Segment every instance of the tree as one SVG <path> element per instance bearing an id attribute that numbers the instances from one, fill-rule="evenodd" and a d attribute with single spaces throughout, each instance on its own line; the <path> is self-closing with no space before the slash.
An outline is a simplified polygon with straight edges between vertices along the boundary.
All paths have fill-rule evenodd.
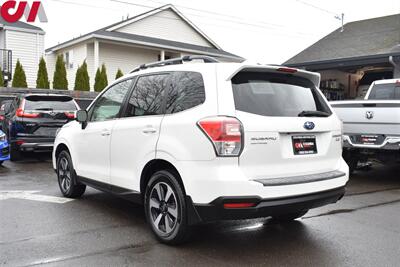
<path id="1" fill-rule="evenodd" d="M 108 81 L 107 72 L 105 64 L 102 64 L 101 73 L 102 79 L 102 83 L 103 89 L 108 86 Z"/>
<path id="2" fill-rule="evenodd" d="M 94 90 L 97 92 L 101 92 L 104 88 L 103 87 L 102 89 L 101 72 L 100 68 L 98 68 L 96 73 L 95 78 Z"/>
<path id="3" fill-rule="evenodd" d="M 59 55 L 57 58 L 55 72 L 54 71 L 53 84 L 53 88 L 56 89 L 68 90 L 68 83 L 65 64 L 63 57 L 63 55 Z"/>
<path id="4" fill-rule="evenodd" d="M 12 83 L 12 87 L 21 88 L 27 88 L 27 84 L 25 72 L 22 65 L 18 58 L 16 65 L 14 73 L 14 75 Z"/>
<path id="5" fill-rule="evenodd" d="M 0 69 L 0 87 L 4 87 L 5 85 L 3 76 L 3 72 L 1 68 Z"/>
<path id="6" fill-rule="evenodd" d="M 87 65 L 86 61 L 84 61 L 83 65 L 79 67 L 76 74 L 75 85 L 74 90 L 83 91 L 90 91 L 90 79 L 88 74 Z"/>
<path id="7" fill-rule="evenodd" d="M 39 64 L 39 68 L 38 70 L 36 84 L 36 88 L 45 89 L 49 89 L 50 87 L 50 83 L 49 81 L 47 68 L 46 63 L 43 57 L 42 57 Z"/>
<path id="8" fill-rule="evenodd" d="M 124 75 L 121 69 L 118 69 L 117 73 L 116 74 L 115 80 L 116 78 L 116 80 L 124 76 Z"/>

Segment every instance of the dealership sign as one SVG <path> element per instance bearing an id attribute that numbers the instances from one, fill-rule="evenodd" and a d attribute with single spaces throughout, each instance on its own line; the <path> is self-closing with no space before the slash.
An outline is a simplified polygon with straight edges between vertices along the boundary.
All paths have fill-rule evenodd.
<path id="1" fill-rule="evenodd" d="M 24 17 L 27 22 L 35 22 L 38 17 L 41 22 L 47 22 L 48 20 L 43 5 L 40 1 L 33 1 L 31 6 L 27 1 L 9 1 L 5 1 L 1 4 L 0 13 L 2 18 L 6 21 L 10 23 L 14 23 L 20 20 Z"/>

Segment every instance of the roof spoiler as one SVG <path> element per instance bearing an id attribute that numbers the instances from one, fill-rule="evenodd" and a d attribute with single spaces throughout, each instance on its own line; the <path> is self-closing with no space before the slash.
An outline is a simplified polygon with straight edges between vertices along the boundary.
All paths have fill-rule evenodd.
<path id="1" fill-rule="evenodd" d="M 236 69 L 227 79 L 227 81 L 233 80 L 231 79 L 240 72 L 245 71 L 260 71 L 264 70 L 268 72 L 287 73 L 288 75 L 292 75 L 305 78 L 309 80 L 317 87 L 319 87 L 321 79 L 321 75 L 319 73 L 306 71 L 304 70 L 277 65 L 243 65 L 239 67 L 241 68 Z"/>

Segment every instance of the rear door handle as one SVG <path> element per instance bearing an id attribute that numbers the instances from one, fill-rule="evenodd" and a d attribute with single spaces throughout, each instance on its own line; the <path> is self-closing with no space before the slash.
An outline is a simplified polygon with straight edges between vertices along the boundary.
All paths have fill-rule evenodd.
<path id="1" fill-rule="evenodd" d="M 104 137 L 112 135 L 110 134 L 112 133 L 108 130 L 106 129 L 101 132 L 101 136 L 105 136 Z"/>
<path id="2" fill-rule="evenodd" d="M 143 133 L 148 134 L 154 134 L 158 131 L 156 129 L 150 126 L 146 127 L 144 130 L 143 128 Z"/>

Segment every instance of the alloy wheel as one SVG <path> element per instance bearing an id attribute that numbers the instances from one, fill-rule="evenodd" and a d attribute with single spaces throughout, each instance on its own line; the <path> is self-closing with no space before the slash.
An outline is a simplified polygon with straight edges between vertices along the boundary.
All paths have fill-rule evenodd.
<path id="1" fill-rule="evenodd" d="M 151 221 L 155 229 L 163 235 L 167 235 L 173 232 L 177 224 L 179 215 L 178 208 L 177 199 L 175 194 L 171 186 L 163 182 L 159 182 L 153 186 L 150 194 L 149 203 L 149 210 Z"/>
<path id="2" fill-rule="evenodd" d="M 64 157 L 62 157 L 59 162 L 58 170 L 58 174 L 60 182 L 60 185 L 63 191 L 66 192 L 70 189 L 71 185 L 71 181 L 72 181 L 71 177 L 71 173 L 68 160 Z"/>

